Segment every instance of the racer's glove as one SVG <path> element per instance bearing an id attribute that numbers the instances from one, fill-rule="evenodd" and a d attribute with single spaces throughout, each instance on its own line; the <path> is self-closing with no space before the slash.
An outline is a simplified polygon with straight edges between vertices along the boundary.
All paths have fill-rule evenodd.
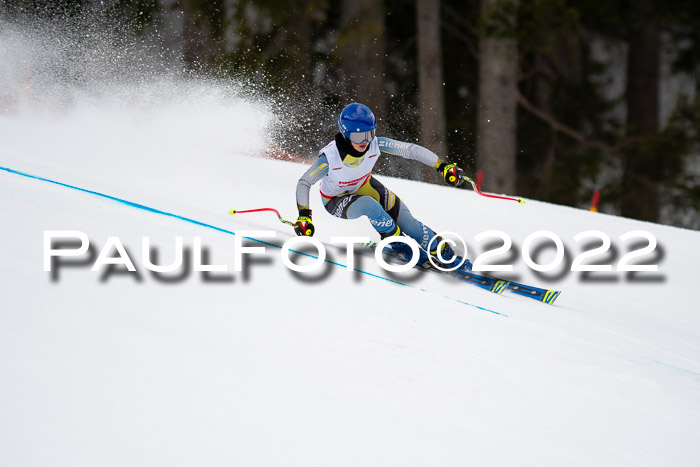
<path id="1" fill-rule="evenodd" d="M 311 217 L 311 209 L 301 209 L 294 225 L 294 230 L 298 236 L 313 236 L 315 229 L 312 222 Z"/>
<path id="2" fill-rule="evenodd" d="M 463 170 L 454 163 L 449 164 L 444 162 L 438 166 L 437 170 L 443 177 L 448 184 L 454 186 L 459 186 L 464 180 L 464 174 Z"/>

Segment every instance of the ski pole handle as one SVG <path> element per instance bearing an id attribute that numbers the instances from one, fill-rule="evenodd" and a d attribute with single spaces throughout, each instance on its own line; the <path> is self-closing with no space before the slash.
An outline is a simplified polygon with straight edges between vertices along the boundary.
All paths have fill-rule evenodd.
<path id="1" fill-rule="evenodd" d="M 244 210 L 238 210 L 232 209 L 229 211 L 231 215 L 244 213 L 248 213 L 268 211 L 274 212 L 282 223 L 292 226 L 294 226 L 294 223 L 283 219 L 279 212 L 275 209 L 271 208 L 258 208 L 260 209 Z"/>
<path id="2" fill-rule="evenodd" d="M 479 195 L 486 197 L 500 199 L 516 201 L 520 204 L 524 204 L 524 198 L 516 198 L 498 195 L 488 194 L 481 192 L 475 183 L 471 178 L 465 176 L 464 179 L 468 181 L 472 186 L 474 191 Z"/>

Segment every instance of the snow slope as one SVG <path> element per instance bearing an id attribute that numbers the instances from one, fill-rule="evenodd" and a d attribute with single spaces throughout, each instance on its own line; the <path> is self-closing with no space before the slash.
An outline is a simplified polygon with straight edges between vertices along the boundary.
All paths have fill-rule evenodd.
<path id="1" fill-rule="evenodd" d="M 700 233 L 527 200 L 524 205 L 478 197 L 470 191 L 382 177 L 421 220 L 436 229 L 457 232 L 466 239 L 473 258 L 487 246 L 473 236 L 495 228 L 513 237 L 515 255 L 494 259 L 513 262 L 520 281 L 564 291 L 553 307 L 507 293 L 500 297 L 435 274 L 387 274 L 370 257 L 357 257 L 362 274 L 344 269 L 347 259 L 341 250 L 328 246 L 329 262 L 320 273 L 296 274 L 284 266 L 274 245 L 248 263 L 245 272 L 233 273 L 234 232 L 274 230 L 278 246 L 294 233 L 269 213 L 229 216 L 228 210 L 275 206 L 288 219 L 295 218 L 294 185 L 306 166 L 261 158 L 276 121 L 270 107 L 210 83 L 164 81 L 100 88 L 100 92 L 73 95 L 69 105 L 47 108 L 30 103 L 0 115 L 0 167 L 67 184 L 73 189 L 0 169 L 0 465 L 111 465 L 384 466 L 531 465 L 692 466 L 700 464 L 700 293 L 697 288 Z M 635 281 L 621 273 L 598 274 L 586 282 L 579 273 L 536 275 L 518 256 L 526 236 L 544 228 L 562 237 L 571 258 L 582 250 L 573 235 L 592 229 L 608 233 L 617 252 L 612 264 L 630 247 L 618 239 L 625 231 L 646 230 L 656 237 L 658 273 L 642 273 Z M 90 271 L 96 256 L 77 258 L 78 265 L 43 271 L 44 231 L 82 231 L 88 236 L 95 256 L 112 237 L 120 238 L 138 272 L 126 273 L 123 269 Z M 162 265 L 174 260 L 178 235 L 191 253 L 197 237 L 209 253 L 204 262 L 228 266 L 228 272 L 204 275 L 187 267 L 180 273 L 153 275 L 142 264 L 142 239 L 148 236 Z M 315 189 L 311 198 L 318 238 L 329 246 L 331 236 L 376 236 L 365 219 L 344 222 L 325 213 Z M 165 215 L 74 188 L 108 195 L 173 215 Z M 545 248 L 537 261 L 547 263 L 553 252 Z"/>

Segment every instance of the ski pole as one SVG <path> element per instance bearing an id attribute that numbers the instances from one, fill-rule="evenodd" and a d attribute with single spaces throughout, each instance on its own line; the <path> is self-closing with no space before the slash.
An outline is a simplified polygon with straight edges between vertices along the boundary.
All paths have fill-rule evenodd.
<path id="1" fill-rule="evenodd" d="M 261 209 L 245 210 L 238 210 L 232 209 L 229 211 L 231 215 L 243 213 L 251 213 L 256 212 L 269 211 L 274 212 L 282 223 L 287 224 L 294 227 L 294 223 L 283 219 L 277 210 L 272 208 L 259 208 Z M 370 241 L 364 243 L 358 244 L 362 247 L 369 248 L 377 248 L 377 242 Z"/>
<path id="2" fill-rule="evenodd" d="M 239 210 L 231 209 L 230 212 L 231 215 L 243 213 L 251 213 L 256 212 L 269 211 L 274 212 L 282 223 L 292 226 L 294 226 L 294 223 L 283 219 L 279 212 L 275 209 L 271 208 L 259 208 L 261 209 L 245 210 Z"/>
<path id="3" fill-rule="evenodd" d="M 516 198 L 504 196 L 489 194 L 481 192 L 475 183 L 471 178 L 465 176 L 464 179 L 468 181 L 472 186 L 474 191 L 479 195 L 492 198 L 508 200 L 517 201 L 520 205 L 524 204 L 524 198 Z"/>

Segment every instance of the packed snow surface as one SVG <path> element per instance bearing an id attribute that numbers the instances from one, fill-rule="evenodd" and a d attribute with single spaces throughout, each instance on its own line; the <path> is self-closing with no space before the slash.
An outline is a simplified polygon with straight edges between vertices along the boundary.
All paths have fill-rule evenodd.
<path id="1" fill-rule="evenodd" d="M 296 218 L 295 186 L 306 165 L 262 158 L 276 124 L 274 107 L 213 83 L 162 78 L 159 82 L 105 85 L 89 93 L 72 93 L 60 102 L 33 101 L 30 86 L 0 114 L 0 168 L 0 216 L 0 465 L 94 465 L 398 466 L 529 465 L 700 466 L 700 297 L 698 275 L 700 233 L 528 200 L 524 205 L 479 197 L 471 191 L 379 176 L 423 222 L 438 230 L 455 232 L 466 240 L 471 258 L 502 243 L 494 237 L 478 241 L 476 234 L 498 229 L 514 240 L 511 250 L 488 261 L 515 265 L 509 278 L 563 292 L 553 307 L 509 293 L 497 295 L 432 272 L 387 274 L 371 256 L 356 255 L 356 271 L 348 271 L 345 250 L 332 245 L 331 236 L 367 236 L 379 240 L 366 219 L 344 221 L 326 214 L 315 186 L 312 192 L 313 219 L 329 258 L 319 272 L 294 273 L 281 262 L 279 247 L 295 234 L 272 213 L 229 215 L 229 209 L 277 208 L 287 220 Z M 567 255 L 553 272 L 537 273 L 524 262 L 521 252 L 527 236 L 545 229 L 562 239 Z M 80 231 L 90 239 L 90 252 L 44 270 L 46 231 Z M 576 242 L 573 236 L 594 229 L 611 237 L 611 250 L 590 261 L 613 265 L 613 272 L 569 272 L 574 257 L 601 244 L 593 238 Z M 651 233 L 658 243 L 654 251 L 631 261 L 659 265 L 658 272 L 625 273 L 614 270 L 623 255 L 648 243 L 620 240 L 621 234 L 641 230 Z M 171 273 L 151 273 L 144 265 L 144 236 L 158 254 L 149 258 L 164 266 L 177 259 L 177 237 L 183 238 L 186 265 Z M 269 242 L 243 241 L 244 247 L 265 247 L 265 252 L 252 255 L 240 273 L 233 270 L 236 235 Z M 97 258 L 118 257 L 115 241 L 123 245 L 137 272 L 106 265 L 92 272 Z M 552 242 L 540 237 L 542 248 L 530 248 L 538 264 L 554 259 Z M 203 262 L 227 271 L 196 272 L 192 263 L 200 242 Z M 291 256 L 301 265 L 314 258 Z"/>

